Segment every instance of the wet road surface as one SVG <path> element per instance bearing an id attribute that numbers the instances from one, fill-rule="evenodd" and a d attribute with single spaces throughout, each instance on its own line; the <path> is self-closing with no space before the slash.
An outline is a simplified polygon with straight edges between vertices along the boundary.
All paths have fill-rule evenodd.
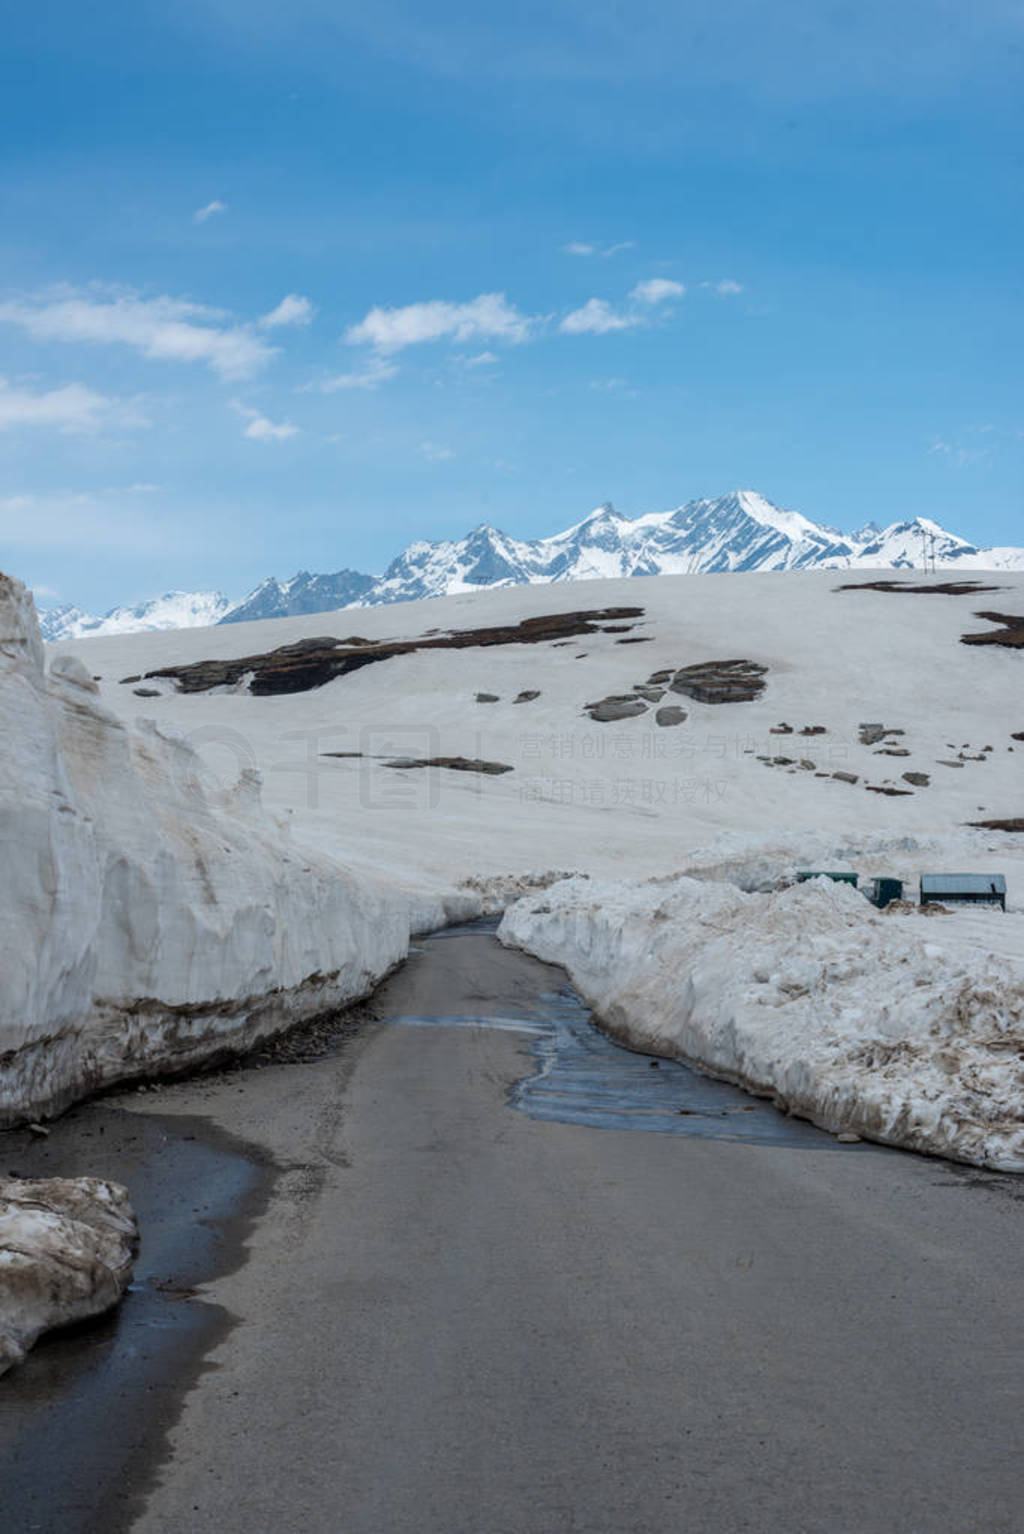
<path id="1" fill-rule="evenodd" d="M 212 1285 L 207 1299 L 237 1318 L 193 1382 L 169 1435 L 126 1469 L 127 1490 L 146 1492 L 145 1511 L 127 1525 L 143 1534 L 312 1530 L 322 1534 L 721 1534 L 744 1530 L 847 1534 L 1010 1534 L 1023 1529 L 1024 1283 L 1021 1272 L 1021 1182 L 864 1145 L 847 1147 L 727 1087 L 623 1051 L 591 1032 L 560 971 L 502 948 L 484 928 L 430 938 L 376 997 L 381 1021 L 334 1058 L 247 1074 L 244 1091 L 207 1085 L 202 1107 L 187 1086 L 161 1095 L 160 1116 L 206 1111 L 222 1131 L 254 1142 L 283 1168 L 244 1265 Z"/>

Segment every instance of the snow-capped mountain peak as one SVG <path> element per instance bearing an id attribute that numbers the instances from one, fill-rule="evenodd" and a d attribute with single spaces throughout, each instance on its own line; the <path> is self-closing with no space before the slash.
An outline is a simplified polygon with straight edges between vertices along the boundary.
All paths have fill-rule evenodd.
<path id="1" fill-rule="evenodd" d="M 166 630 L 209 626 L 223 620 L 234 606 L 225 595 L 217 591 L 195 592 L 169 591 L 156 598 L 114 608 L 101 617 L 94 617 L 71 605 L 54 608 L 41 615 L 40 622 L 43 638 L 48 641 L 92 635 L 124 633 L 141 630 Z"/>
<path id="2" fill-rule="evenodd" d="M 894 522 L 883 528 L 872 520 L 850 535 L 775 504 L 753 489 L 738 489 L 719 497 L 693 500 L 669 510 L 625 516 L 608 501 L 565 530 L 540 539 L 519 540 L 484 522 L 460 540 L 414 541 L 378 577 L 346 569 L 328 575 L 301 571 L 284 582 L 270 576 L 238 603 L 231 604 L 219 593 L 168 593 L 154 601 L 116 609 L 99 619 L 69 605 L 49 611 L 41 620 L 47 640 L 140 629 L 195 626 L 358 607 L 517 584 L 562 582 L 609 577 L 764 570 L 874 568 L 1024 569 L 1024 549 L 979 549 L 925 516 Z"/>

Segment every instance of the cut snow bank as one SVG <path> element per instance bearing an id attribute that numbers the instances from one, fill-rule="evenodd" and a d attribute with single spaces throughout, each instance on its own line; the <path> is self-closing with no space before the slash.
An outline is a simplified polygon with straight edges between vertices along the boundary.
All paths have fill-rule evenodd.
<path id="1" fill-rule="evenodd" d="M 225 1048 L 246 1048 L 258 1038 L 366 993 L 407 951 L 409 933 L 479 909 L 479 897 L 432 897 L 355 881 L 338 863 L 289 843 L 285 831 L 261 809 L 259 774 L 248 770 L 228 792 L 205 787 L 201 760 L 174 729 L 148 721 L 130 728 L 102 706 L 94 680 L 78 658 L 58 656 L 47 674 L 32 600 L 22 585 L 0 574 L 0 1120 L 0 1126 L 59 1110 L 81 1094 L 140 1072 L 182 1069 Z"/>
<path id="2" fill-rule="evenodd" d="M 612 1034 L 634 1047 L 683 1059 L 702 1070 L 732 1080 L 833 1132 L 850 1131 L 883 1142 L 1003 1170 L 1024 1171 L 1024 916 L 983 911 L 923 919 L 917 914 L 878 914 L 856 890 L 820 879 L 773 894 L 746 894 L 736 888 L 681 876 L 641 882 L 602 882 L 576 878 L 521 900 L 507 911 L 498 933 L 502 940 L 564 967 Z M 989 951 L 996 933 L 999 955 Z"/>
<path id="3" fill-rule="evenodd" d="M 84 1176 L 78 1179 L 0 1180 L 0 1374 L 19 1361 L 43 1330 L 96 1316 L 118 1303 L 130 1281 L 138 1239 L 136 1221 L 125 1189 L 118 1184 Z"/>

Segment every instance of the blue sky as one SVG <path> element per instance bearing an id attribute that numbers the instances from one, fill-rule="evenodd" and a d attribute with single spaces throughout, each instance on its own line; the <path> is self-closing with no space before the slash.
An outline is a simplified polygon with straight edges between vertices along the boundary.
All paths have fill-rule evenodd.
<path id="1" fill-rule="evenodd" d="M 375 571 L 412 538 L 457 536 L 484 520 L 524 537 L 558 530 L 608 498 L 629 514 L 744 485 L 841 528 L 925 513 L 981 543 L 1024 543 L 1024 399 L 1021 301 L 1024 12 L 1019 0 L 862 0 L 858 3 L 563 0 L 508 6 L 324 0 L 135 0 L 92 8 L 44 0 L 8 20 L 0 72 L 4 151 L 0 175 L 0 563 L 55 599 L 100 608 L 176 586 L 241 593 L 265 575 L 348 566 Z"/>

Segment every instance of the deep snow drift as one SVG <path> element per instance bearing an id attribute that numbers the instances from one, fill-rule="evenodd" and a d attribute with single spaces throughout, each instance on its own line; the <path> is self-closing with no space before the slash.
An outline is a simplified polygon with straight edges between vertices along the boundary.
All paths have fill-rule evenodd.
<path id="1" fill-rule="evenodd" d="M 613 883 L 574 878 L 519 901 L 504 915 L 500 938 L 565 968 L 613 1035 L 636 1047 L 676 1057 L 773 1098 L 778 1104 L 834 1132 L 851 1131 L 881 1141 L 1005 1170 L 1024 1171 L 1024 915 L 998 916 L 1000 953 L 985 951 L 993 917 L 983 910 L 925 917 L 916 909 L 878 913 L 851 887 L 818 879 L 771 894 L 747 894 L 729 885 L 680 878 Z"/>
<path id="2" fill-rule="evenodd" d="M 289 843 L 286 834 L 261 810 L 259 774 L 246 770 L 223 790 L 207 786 L 198 755 L 173 727 L 148 721 L 129 727 L 104 707 L 89 671 L 74 657 L 56 657 L 47 676 L 32 602 L 22 585 L 0 575 L 0 1007 L 0 1126 L 56 1110 L 87 1091 L 138 1072 L 181 1069 L 228 1045 L 242 1047 L 262 1035 L 363 994 L 406 953 L 410 925 L 444 921 L 444 905 L 354 879 L 331 858 Z"/>
<path id="3" fill-rule="evenodd" d="M 133 1260 L 138 1244 L 137 1225 L 125 1189 L 119 1184 L 94 1178 L 25 1180 L 0 1178 L 0 1374 L 19 1361 L 44 1330 L 96 1316 L 119 1302 L 131 1278 Z"/>

